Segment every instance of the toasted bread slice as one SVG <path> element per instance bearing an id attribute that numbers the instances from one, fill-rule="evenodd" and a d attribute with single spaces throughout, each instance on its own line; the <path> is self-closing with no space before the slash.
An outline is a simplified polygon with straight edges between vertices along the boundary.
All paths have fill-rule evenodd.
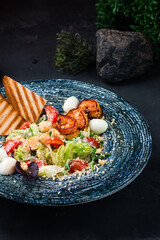
<path id="1" fill-rule="evenodd" d="M 13 107 L 12 105 L 8 103 L 6 99 L 0 94 L 0 135 L 8 135 L 12 130 L 20 128 L 25 121 Z"/>
<path id="2" fill-rule="evenodd" d="M 13 106 L 16 111 L 18 111 L 21 116 L 27 121 L 37 122 L 38 119 L 45 105 L 46 101 L 45 99 L 33 92 L 19 83 L 10 78 L 11 77 L 4 76 L 3 78 L 3 82 L 5 89 L 5 90 L 7 97 L 8 102 Z"/>

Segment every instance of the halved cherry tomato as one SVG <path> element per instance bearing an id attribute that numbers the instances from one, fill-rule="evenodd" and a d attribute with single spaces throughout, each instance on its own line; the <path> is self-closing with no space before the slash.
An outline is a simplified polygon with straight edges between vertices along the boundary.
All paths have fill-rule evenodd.
<path id="1" fill-rule="evenodd" d="M 39 168 L 43 166 L 44 166 L 48 165 L 42 160 L 38 158 L 33 158 L 32 160 L 36 162 Z M 33 161 L 29 160 L 24 162 L 29 166 L 29 164 Z"/>
<path id="2" fill-rule="evenodd" d="M 14 149 L 18 148 L 19 145 L 23 143 L 21 140 L 11 139 L 12 140 L 8 140 L 3 146 L 3 147 L 8 155 L 8 153 L 13 153 Z"/>
<path id="3" fill-rule="evenodd" d="M 58 148 L 62 145 L 64 145 L 64 142 L 61 140 L 57 138 L 53 138 L 46 140 L 46 144 L 49 144 L 55 147 L 56 148 Z"/>
<path id="4" fill-rule="evenodd" d="M 28 128 L 29 128 L 29 126 L 33 123 L 30 121 L 28 121 L 24 123 L 24 124 L 19 128 L 24 130 Z"/>
<path id="5" fill-rule="evenodd" d="M 86 161 L 78 159 L 76 159 L 72 160 L 69 164 L 70 166 L 69 173 L 74 173 L 76 171 L 82 171 L 82 170 L 87 168 L 88 167 L 88 163 Z"/>
<path id="6" fill-rule="evenodd" d="M 56 123 L 57 122 L 57 118 L 59 114 L 59 113 L 54 107 L 50 106 L 46 106 L 45 109 L 48 120 L 52 123 Z"/>
<path id="7" fill-rule="evenodd" d="M 91 144 L 90 145 L 96 148 L 99 148 L 100 146 L 100 145 L 96 139 L 91 137 L 85 137 L 83 140 L 84 142 L 87 141 Z"/>

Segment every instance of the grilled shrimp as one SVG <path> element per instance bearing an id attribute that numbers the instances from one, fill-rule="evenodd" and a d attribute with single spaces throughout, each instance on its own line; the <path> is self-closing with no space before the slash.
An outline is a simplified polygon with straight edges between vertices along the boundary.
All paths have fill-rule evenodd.
<path id="1" fill-rule="evenodd" d="M 60 133 L 65 135 L 67 134 L 71 134 L 76 132 L 78 128 L 78 126 L 77 121 L 73 118 L 69 116 L 65 115 L 59 115 L 57 121 L 56 125 L 58 130 L 60 131 Z"/>
<path id="2" fill-rule="evenodd" d="M 70 110 L 67 114 L 69 116 L 74 118 L 75 119 L 76 119 L 78 125 L 78 129 L 82 130 L 86 127 L 88 126 L 88 118 L 85 112 L 78 109 L 74 109 Z"/>
<path id="3" fill-rule="evenodd" d="M 87 114 L 88 114 L 88 117 L 91 118 L 97 118 L 101 117 L 102 111 L 98 102 L 99 101 L 97 101 L 94 99 L 86 99 L 84 100 L 83 100 L 79 103 L 78 108 L 79 109 L 83 111 Z"/>
<path id="4" fill-rule="evenodd" d="M 74 133 L 65 135 L 65 139 L 66 138 L 70 140 L 78 136 L 79 134 L 79 130 L 78 130 Z"/>

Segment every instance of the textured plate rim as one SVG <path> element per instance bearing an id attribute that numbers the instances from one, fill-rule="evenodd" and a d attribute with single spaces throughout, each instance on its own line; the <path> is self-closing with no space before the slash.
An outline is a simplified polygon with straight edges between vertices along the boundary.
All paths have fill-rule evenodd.
<path id="1" fill-rule="evenodd" d="M 115 189 L 105 194 L 104 192 L 103 196 L 98 197 L 94 197 L 93 199 L 84 200 L 81 202 L 72 203 L 62 204 L 55 204 L 37 203 L 29 201 L 24 201 L 20 199 L 13 199 L 7 196 L 3 196 L 5 195 L 0 192 L 0 196 L 10 200 L 27 204 L 35 205 L 40 206 L 50 206 L 54 207 L 67 206 L 77 205 L 91 202 L 105 198 L 123 189 L 129 185 L 131 183 L 139 176 L 146 166 L 148 162 L 151 155 L 152 149 L 152 138 L 150 129 L 148 124 L 146 120 L 139 110 L 138 109 L 138 108 L 131 104 L 126 100 L 119 95 L 109 90 L 99 86 L 95 84 L 90 83 L 83 81 L 67 79 L 66 78 L 62 79 L 56 78 L 58 79 L 39 79 L 28 81 L 21 82 L 19 83 L 23 85 L 30 84 L 33 82 L 37 83 L 35 82 L 54 81 L 64 81 L 64 80 L 73 84 L 74 82 L 75 84 L 77 83 L 86 85 L 90 87 L 95 87 L 107 93 L 108 92 L 115 95 L 115 96 L 119 98 L 123 101 L 127 103 L 136 111 L 138 115 L 140 115 L 146 126 L 148 130 L 149 140 L 148 153 L 146 159 L 145 157 L 145 162 L 141 168 L 135 175 L 130 177 L 130 179 L 129 179 L 121 185 L 119 186 Z M 0 91 L 1 92 L 4 87 L 2 87 L 1 86 Z"/>

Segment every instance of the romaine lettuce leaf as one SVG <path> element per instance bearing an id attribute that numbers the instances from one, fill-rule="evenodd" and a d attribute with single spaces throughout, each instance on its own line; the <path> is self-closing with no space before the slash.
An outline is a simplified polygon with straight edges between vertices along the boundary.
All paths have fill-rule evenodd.
<path id="1" fill-rule="evenodd" d="M 44 145 L 40 143 L 39 142 L 38 150 L 37 148 L 36 154 L 38 157 L 39 158 L 42 160 L 43 160 L 49 164 L 50 164 L 50 161 L 52 164 L 52 155 L 51 157 L 52 152 L 50 152 L 48 148 Z"/>
<path id="2" fill-rule="evenodd" d="M 58 165 L 65 166 L 67 160 L 71 160 L 79 157 L 80 158 L 84 159 L 88 157 L 92 153 L 93 149 L 90 145 L 85 143 L 79 142 L 74 142 L 70 141 L 72 142 L 68 142 L 65 146 L 61 145 L 56 153 L 54 153 L 54 163 Z"/>

